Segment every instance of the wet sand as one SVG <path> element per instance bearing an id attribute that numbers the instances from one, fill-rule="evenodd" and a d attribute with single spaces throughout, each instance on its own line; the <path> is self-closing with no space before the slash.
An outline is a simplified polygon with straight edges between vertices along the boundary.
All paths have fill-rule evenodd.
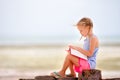
<path id="1" fill-rule="evenodd" d="M 66 54 L 65 50 L 66 46 L 62 45 L 53 45 L 45 46 L 41 45 L 43 46 L 1 46 L 0 49 L 0 80 L 17 80 L 21 78 L 34 78 L 35 76 L 42 75 L 49 75 L 50 72 L 54 71 L 58 71 L 61 67 L 64 60 L 64 58 Z M 100 69 L 102 72 L 102 77 L 105 78 L 109 78 L 120 77 L 120 46 L 116 45 L 118 46 L 113 45 L 115 46 L 110 45 L 112 46 L 100 46 L 99 55 L 98 53 L 97 60 L 97 69 Z"/>

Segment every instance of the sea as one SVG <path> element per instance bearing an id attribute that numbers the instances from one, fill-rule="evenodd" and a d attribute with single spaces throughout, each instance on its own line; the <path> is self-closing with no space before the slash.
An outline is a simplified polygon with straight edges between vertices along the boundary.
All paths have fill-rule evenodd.
<path id="1" fill-rule="evenodd" d="M 76 43 L 80 42 L 80 36 L 36 36 L 26 37 L 28 36 L 24 37 L 25 36 L 19 37 L 20 36 L 16 37 L 6 37 L 8 38 L 4 37 L 5 38 L 0 38 L 0 43 L 1 47 L 3 44 L 3 46 L 8 45 L 62 45 L 70 43 Z M 120 36 L 115 36 L 117 35 L 113 36 L 98 36 L 100 44 L 104 44 L 105 46 L 105 44 L 114 45 L 120 45 Z"/>

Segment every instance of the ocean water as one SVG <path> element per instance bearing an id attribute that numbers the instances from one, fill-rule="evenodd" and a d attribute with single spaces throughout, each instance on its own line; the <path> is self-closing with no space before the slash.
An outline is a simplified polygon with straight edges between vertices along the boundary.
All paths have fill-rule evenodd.
<path id="1" fill-rule="evenodd" d="M 4 38 L 0 38 L 0 45 L 39 45 L 44 44 L 48 45 L 51 44 L 56 45 L 54 44 L 58 45 L 67 44 L 73 42 L 71 43 L 76 43 L 81 41 L 79 39 L 81 38 L 78 36 L 40 36 L 34 37 L 36 36 L 32 36 L 30 37 L 12 37 Z M 98 36 L 99 40 L 101 44 L 120 44 L 120 36 Z"/>

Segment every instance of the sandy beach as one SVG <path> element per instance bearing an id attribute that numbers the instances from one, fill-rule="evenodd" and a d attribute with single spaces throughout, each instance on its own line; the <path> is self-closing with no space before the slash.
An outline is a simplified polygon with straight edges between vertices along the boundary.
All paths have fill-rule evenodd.
<path id="1" fill-rule="evenodd" d="M 36 46 L 0 46 L 0 80 L 17 80 L 21 78 L 34 78 L 35 76 L 44 75 L 49 75 L 50 72 L 54 71 L 58 71 L 61 67 L 63 63 L 65 56 L 67 53 L 65 52 L 66 46 L 67 45 L 38 45 Z M 101 70 L 102 72 L 102 78 L 109 78 L 120 77 L 119 74 L 120 76 L 120 46 L 118 45 L 114 46 L 116 45 L 103 45 L 99 47 L 101 48 L 100 49 L 97 58 L 97 66 L 96 68 Z M 69 72 L 68 70 L 67 72 Z"/>

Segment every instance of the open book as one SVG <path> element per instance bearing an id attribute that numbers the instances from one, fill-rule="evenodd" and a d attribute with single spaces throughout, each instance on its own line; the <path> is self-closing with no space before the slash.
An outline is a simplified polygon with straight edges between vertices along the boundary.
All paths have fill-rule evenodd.
<path id="1" fill-rule="evenodd" d="M 87 56 L 83 54 L 76 50 L 72 49 L 71 50 L 71 54 L 73 55 L 81 58 L 87 60 Z"/>

